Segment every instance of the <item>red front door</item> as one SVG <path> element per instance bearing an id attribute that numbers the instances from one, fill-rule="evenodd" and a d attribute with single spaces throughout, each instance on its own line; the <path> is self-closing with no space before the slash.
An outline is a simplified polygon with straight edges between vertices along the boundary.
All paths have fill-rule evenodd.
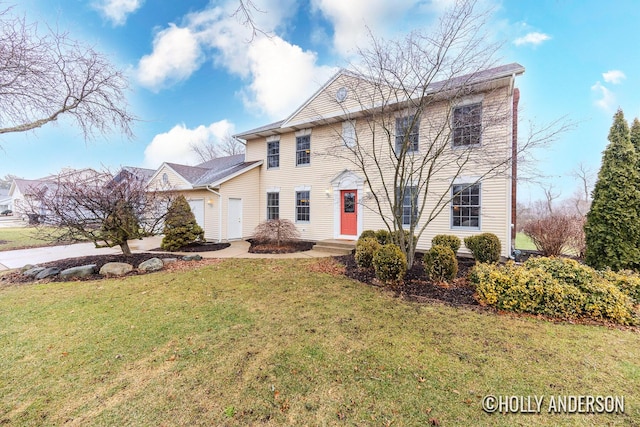
<path id="1" fill-rule="evenodd" d="M 344 235 L 357 236 L 357 190 L 341 190 L 341 215 L 340 219 L 341 223 L 341 234 Z"/>

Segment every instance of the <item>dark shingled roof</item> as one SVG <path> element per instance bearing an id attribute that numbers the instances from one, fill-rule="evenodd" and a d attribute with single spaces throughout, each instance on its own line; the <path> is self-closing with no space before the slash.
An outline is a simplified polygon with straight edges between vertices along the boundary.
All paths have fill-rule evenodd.
<path id="1" fill-rule="evenodd" d="M 194 187 L 202 187 L 219 182 L 232 175 L 254 165 L 262 164 L 261 161 L 244 162 L 244 154 L 240 154 L 213 159 L 195 166 L 190 166 L 171 163 L 165 163 L 169 166 L 177 173 L 185 179 Z"/>
<path id="2" fill-rule="evenodd" d="M 226 169 L 221 170 L 211 169 L 210 172 L 202 176 L 197 182 L 192 185 L 196 186 L 203 186 L 213 184 L 219 182 L 228 177 L 246 168 L 259 164 L 263 161 L 252 161 L 250 162 L 246 162 L 238 163 Z"/>

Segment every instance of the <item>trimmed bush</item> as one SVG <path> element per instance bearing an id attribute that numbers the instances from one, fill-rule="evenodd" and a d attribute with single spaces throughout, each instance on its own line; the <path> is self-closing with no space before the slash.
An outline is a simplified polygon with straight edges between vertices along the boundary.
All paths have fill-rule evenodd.
<path id="1" fill-rule="evenodd" d="M 458 269 L 458 263 L 454 252 L 450 247 L 441 245 L 435 245 L 425 254 L 423 260 L 425 272 L 428 278 L 436 281 L 445 282 L 453 280 L 456 276 Z"/>
<path id="2" fill-rule="evenodd" d="M 381 245 L 385 245 L 391 243 L 392 243 L 391 235 L 389 231 L 388 230 L 380 229 L 375 232 L 375 236 L 378 241 Z"/>
<path id="3" fill-rule="evenodd" d="M 180 194 L 171 204 L 167 212 L 164 227 L 164 236 L 161 245 L 162 250 L 175 251 L 187 245 L 196 241 L 200 241 L 204 239 L 204 231 L 197 223 L 194 215 L 185 197 Z"/>
<path id="4" fill-rule="evenodd" d="M 381 247 L 380 243 L 373 237 L 361 237 L 358 241 L 356 245 L 355 258 L 357 265 L 362 268 L 368 268 L 372 267 L 372 261 L 375 254 Z"/>
<path id="5" fill-rule="evenodd" d="M 511 261 L 503 266 L 484 264 L 477 264 L 470 274 L 470 280 L 476 287 L 476 298 L 482 305 L 490 305 L 498 309 L 572 319 L 580 317 L 611 321 L 623 324 L 635 324 L 639 320 L 634 314 L 632 300 L 612 283 L 604 279 L 596 272 L 572 260 L 541 258 L 518 267 Z"/>
<path id="6" fill-rule="evenodd" d="M 635 304 L 640 304 L 640 276 L 639 274 L 629 270 L 623 270 L 616 272 L 610 270 L 606 270 L 598 274 L 604 279 L 615 285 L 621 291 L 632 299 Z"/>
<path id="7" fill-rule="evenodd" d="M 467 237 L 464 240 L 465 245 L 471 252 L 476 261 L 482 263 L 495 263 L 500 260 L 501 244 L 499 239 L 494 233 L 485 233 Z"/>
<path id="8" fill-rule="evenodd" d="M 407 269 L 407 262 L 405 256 L 397 245 L 393 244 L 387 244 L 380 247 L 380 249 L 375 253 L 372 261 L 375 271 L 376 277 L 381 281 L 387 284 L 395 284 L 401 281 Z"/>
<path id="9" fill-rule="evenodd" d="M 454 235 L 449 235 L 442 234 L 434 236 L 431 242 L 432 246 L 446 246 L 452 249 L 455 255 L 461 246 L 461 242 L 460 238 Z"/>
<path id="10" fill-rule="evenodd" d="M 373 230 L 364 230 L 361 234 L 358 239 L 358 241 L 363 239 L 366 238 L 376 238 L 376 232 Z"/>

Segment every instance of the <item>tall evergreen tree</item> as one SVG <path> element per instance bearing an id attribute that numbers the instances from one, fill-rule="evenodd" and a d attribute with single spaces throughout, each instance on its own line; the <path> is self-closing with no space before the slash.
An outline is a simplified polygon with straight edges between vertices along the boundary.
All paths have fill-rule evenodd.
<path id="1" fill-rule="evenodd" d="M 639 161 L 640 159 L 640 120 L 637 118 L 635 118 L 632 124 L 630 131 L 630 139 L 632 144 L 634 145 L 636 152 L 639 156 Z M 640 165 L 639 163 L 639 167 L 640 169 Z"/>
<path id="2" fill-rule="evenodd" d="M 640 203 L 640 172 L 638 168 L 638 153 L 632 143 L 629 127 L 624 117 L 623 111 L 619 109 L 614 116 L 614 120 L 608 136 L 609 144 L 604 151 L 602 163 L 593 193 L 593 200 L 585 226 L 586 245 L 585 262 L 592 267 L 600 269 L 608 267 L 615 270 L 640 268 L 640 213 L 638 207 Z"/>
<path id="3" fill-rule="evenodd" d="M 162 249 L 170 251 L 175 251 L 193 242 L 204 239 L 204 230 L 198 225 L 194 215 L 186 199 L 182 194 L 174 199 L 167 212 L 164 229 L 164 237 L 161 244 Z"/>

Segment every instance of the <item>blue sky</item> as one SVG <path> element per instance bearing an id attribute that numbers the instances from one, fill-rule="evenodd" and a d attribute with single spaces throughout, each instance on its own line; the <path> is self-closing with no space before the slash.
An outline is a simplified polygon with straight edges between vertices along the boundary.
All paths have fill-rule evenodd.
<path id="1" fill-rule="evenodd" d="M 196 163 L 189 146 L 285 118 L 351 57 L 354 48 L 365 43 L 367 26 L 378 36 L 393 37 L 430 24 L 452 0 L 317 0 L 298 2 L 291 0 L 252 0 L 263 13 L 254 14 L 260 27 L 274 34 L 269 40 L 259 35 L 252 40 L 247 28 L 230 16 L 237 6 L 237 0 L 208 1 L 204 0 L 21 0 L 14 10 L 26 14 L 27 20 L 56 26 L 108 55 L 129 76 L 131 87 L 129 98 L 132 110 L 141 120 L 134 126 L 135 138 L 132 142 L 116 134 L 85 143 L 80 132 L 64 120 L 31 133 L 6 135 L 0 138 L 0 177 L 8 173 L 32 179 L 58 171 L 64 167 L 117 167 L 124 165 L 156 168 L 162 161 Z M 640 58 L 638 54 L 640 9 L 635 1 L 481 0 L 495 10 L 489 26 L 496 39 L 505 42 L 500 54 L 500 63 L 519 62 L 527 72 L 516 81 L 521 91 L 521 119 L 543 124 L 564 116 L 578 123 L 575 130 L 564 134 L 548 149 L 535 153 L 537 167 L 564 197 L 570 197 L 579 184 L 569 173 L 581 162 L 597 172 L 614 111 L 621 106 L 628 120 L 640 115 Z M 541 197 L 536 185 L 521 185 L 522 202 Z M 521 126 L 521 138 L 526 132 L 526 126 Z"/>

